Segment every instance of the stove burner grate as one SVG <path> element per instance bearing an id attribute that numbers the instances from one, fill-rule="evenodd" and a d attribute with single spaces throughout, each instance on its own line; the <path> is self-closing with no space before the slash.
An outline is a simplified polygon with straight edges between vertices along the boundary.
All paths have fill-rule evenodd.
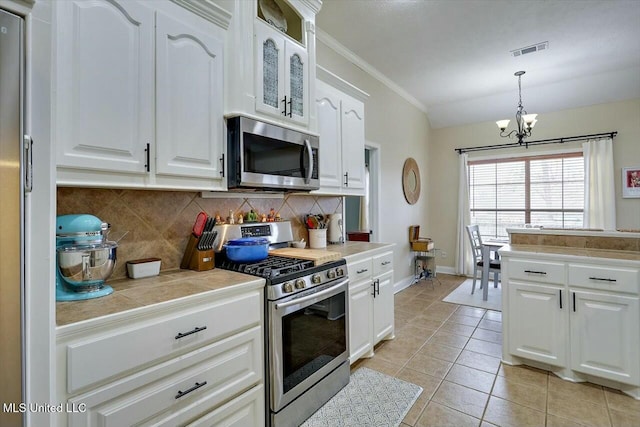
<path id="1" fill-rule="evenodd" d="M 221 268 L 238 272 L 271 279 L 288 274 L 308 269 L 314 267 L 314 262 L 310 260 L 305 260 L 271 255 L 263 261 L 252 263 L 239 263 L 228 260 L 224 260 L 220 265 Z"/>

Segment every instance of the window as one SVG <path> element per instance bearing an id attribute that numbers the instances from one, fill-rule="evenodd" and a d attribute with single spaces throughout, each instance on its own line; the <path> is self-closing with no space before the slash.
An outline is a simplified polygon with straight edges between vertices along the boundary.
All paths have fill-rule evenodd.
<path id="1" fill-rule="evenodd" d="M 584 166 L 582 152 L 553 155 L 524 157 L 494 160 L 468 161 L 471 224 L 479 224 L 482 236 L 496 238 L 508 238 L 506 228 L 532 224 L 546 227 L 573 228 L 582 227 L 584 203 Z"/>

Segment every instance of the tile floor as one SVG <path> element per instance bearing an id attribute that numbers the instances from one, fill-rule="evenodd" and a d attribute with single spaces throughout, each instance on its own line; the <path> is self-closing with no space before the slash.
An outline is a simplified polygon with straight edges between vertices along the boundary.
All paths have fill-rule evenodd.
<path id="1" fill-rule="evenodd" d="M 501 365 L 501 312 L 493 311 L 441 302 L 442 298 L 464 281 L 463 277 L 439 274 L 440 283 L 420 282 L 395 295 L 395 316 L 396 338 L 377 345 L 374 358 L 362 359 L 352 366 L 352 370 L 364 366 L 422 386 L 423 391 L 403 421 L 401 427 L 414 426 L 556 426 L 560 427 L 579 426 L 640 426 L 640 402 L 611 389 L 588 383 L 577 384 L 561 380 L 554 375 L 534 368 Z"/>

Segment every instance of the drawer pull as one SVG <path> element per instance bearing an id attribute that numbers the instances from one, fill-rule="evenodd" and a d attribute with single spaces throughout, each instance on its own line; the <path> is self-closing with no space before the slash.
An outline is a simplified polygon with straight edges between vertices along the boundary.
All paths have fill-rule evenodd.
<path id="1" fill-rule="evenodd" d="M 546 275 L 547 273 L 543 271 L 524 270 L 525 273 L 534 274 Z"/>
<path id="2" fill-rule="evenodd" d="M 562 291 L 560 288 L 559 293 L 559 304 L 561 310 L 563 308 L 562 297 Z"/>
<path id="3" fill-rule="evenodd" d="M 387 265 L 391 263 L 391 261 L 385 261 L 380 264 L 383 266 Z"/>
<path id="4" fill-rule="evenodd" d="M 192 330 L 188 332 L 184 333 L 179 332 L 175 337 L 176 341 L 177 340 L 190 335 L 207 329 L 207 326 L 202 326 L 204 327 L 196 327 Z"/>
<path id="5" fill-rule="evenodd" d="M 618 281 L 616 279 L 604 278 L 593 277 L 589 277 L 590 280 L 603 281 L 610 282 L 614 282 Z"/>
<path id="6" fill-rule="evenodd" d="M 204 381 L 200 383 L 196 382 L 195 385 L 188 389 L 184 391 L 185 392 L 179 390 L 174 399 L 178 399 L 202 387 L 206 385 L 208 381 Z"/>
<path id="7" fill-rule="evenodd" d="M 359 270 L 355 273 L 360 274 L 364 273 L 368 271 L 368 269 L 361 269 L 363 270 Z"/>

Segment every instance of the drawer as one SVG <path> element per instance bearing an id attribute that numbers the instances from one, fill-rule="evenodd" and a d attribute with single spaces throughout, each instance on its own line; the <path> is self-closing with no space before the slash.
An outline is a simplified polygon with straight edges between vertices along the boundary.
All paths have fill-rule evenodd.
<path id="1" fill-rule="evenodd" d="M 263 304 L 259 291 L 219 300 L 213 303 L 176 314 L 168 315 L 111 331 L 102 333 L 66 345 L 67 363 L 67 389 L 70 394 L 84 388 L 126 373 L 149 364 L 181 354 L 260 323 Z"/>
<path id="2" fill-rule="evenodd" d="M 354 282 L 359 281 L 367 278 L 371 278 L 373 274 L 373 267 L 371 258 L 367 258 L 353 263 L 348 265 L 348 271 L 349 281 Z"/>
<path id="3" fill-rule="evenodd" d="M 565 272 L 565 264 L 556 262 L 544 261 L 523 260 L 519 259 L 510 259 L 508 262 L 508 270 L 509 278 L 543 283 L 564 284 Z"/>
<path id="4" fill-rule="evenodd" d="M 250 390 L 217 409 L 189 424 L 188 427 L 228 426 L 237 427 L 243 427 L 247 426 L 258 427 L 263 426 L 265 422 L 265 402 L 263 385 L 259 385 Z"/>
<path id="5" fill-rule="evenodd" d="M 377 276 L 386 272 L 393 270 L 393 252 L 387 252 L 380 255 L 374 256 L 372 260 L 373 260 L 373 275 Z"/>
<path id="6" fill-rule="evenodd" d="M 246 390 L 263 382 L 262 328 L 257 326 L 251 329 L 171 360 L 69 400 L 68 408 L 80 408 L 83 404 L 87 411 L 69 413 L 69 427 L 89 426 L 118 427 L 128 425 L 181 425 L 199 415 L 207 413 Z"/>
<path id="7" fill-rule="evenodd" d="M 577 264 L 571 263 L 569 266 L 569 285 L 587 288 L 636 294 L 640 293 L 640 272 L 637 268 L 612 267 L 601 265 Z"/>

